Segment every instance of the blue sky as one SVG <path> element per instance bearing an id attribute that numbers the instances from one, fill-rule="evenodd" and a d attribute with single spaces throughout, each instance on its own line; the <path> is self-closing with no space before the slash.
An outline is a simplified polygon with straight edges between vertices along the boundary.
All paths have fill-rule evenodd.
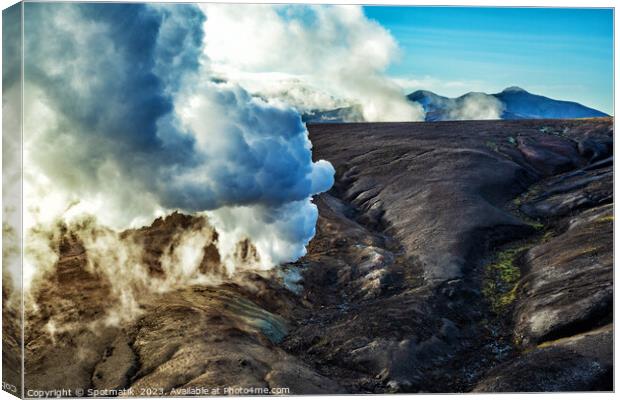
<path id="1" fill-rule="evenodd" d="M 514 8 L 450 7 L 391 7 L 367 6 L 363 8 L 368 17 L 375 20 L 391 32 L 398 42 L 401 49 L 400 59 L 389 67 L 388 74 L 402 79 L 405 86 L 428 89 L 443 95 L 456 96 L 469 91 L 497 92 L 508 86 L 519 86 L 531 92 L 559 99 L 576 101 L 611 114 L 613 110 L 613 11 L 609 9 Z"/>

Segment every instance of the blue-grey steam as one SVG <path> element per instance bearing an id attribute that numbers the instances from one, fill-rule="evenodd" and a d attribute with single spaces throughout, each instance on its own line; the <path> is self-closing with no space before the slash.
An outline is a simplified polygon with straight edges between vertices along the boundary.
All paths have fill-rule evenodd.
<path id="1" fill-rule="evenodd" d="M 96 4 L 26 3 L 25 8 L 25 162 L 29 169 L 25 178 L 26 228 L 50 224 L 59 218 L 67 220 L 86 214 L 94 215 L 101 224 L 118 230 L 150 223 L 155 217 L 177 210 L 190 213 L 206 213 L 218 231 L 220 251 L 225 256 L 239 240 L 247 238 L 256 246 L 262 268 L 294 260 L 305 253 L 305 246 L 313 236 L 318 213 L 311 201 L 312 195 L 328 190 L 333 184 L 334 168 L 326 161 L 313 162 L 308 134 L 297 112 L 283 103 L 255 98 L 238 85 L 219 82 L 209 74 L 209 61 L 203 52 L 205 14 L 194 5 Z"/>

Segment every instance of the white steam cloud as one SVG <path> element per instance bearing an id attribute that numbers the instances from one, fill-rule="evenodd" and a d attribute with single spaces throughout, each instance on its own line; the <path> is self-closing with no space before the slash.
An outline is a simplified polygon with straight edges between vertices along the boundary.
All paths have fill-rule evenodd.
<path id="1" fill-rule="evenodd" d="M 504 109 L 504 104 L 498 99 L 493 96 L 482 93 L 472 92 L 458 98 L 449 104 L 446 120 L 485 120 L 500 119 Z"/>
<path id="2" fill-rule="evenodd" d="M 331 188 L 335 169 L 326 161 L 313 162 L 308 134 L 297 111 L 282 102 L 257 98 L 235 83 L 222 83 L 214 80 L 210 70 L 210 60 L 203 54 L 205 14 L 193 5 L 153 6 L 138 4 L 60 4 L 28 3 L 26 7 L 25 70 L 25 114 L 24 163 L 28 167 L 25 179 L 25 226 L 31 232 L 53 232 L 59 219 L 73 225 L 89 215 L 95 216 L 99 224 L 118 230 L 150 223 L 154 218 L 178 210 L 189 213 L 207 214 L 218 233 L 217 245 L 224 264 L 230 269 L 234 267 L 237 244 L 248 238 L 259 253 L 255 268 L 267 268 L 279 263 L 292 261 L 305 254 L 305 246 L 314 235 L 318 212 L 310 197 Z M 55 258 L 41 241 L 45 234 L 38 234 L 27 245 L 27 274 L 31 277 L 44 258 L 53 263 Z M 93 253 L 116 252 L 114 235 L 105 235 L 109 240 L 91 246 Z M 178 267 L 192 272 L 199 255 L 195 257 L 177 257 Z M 185 239 L 190 244 L 210 241 L 206 234 Z M 125 260 L 109 260 L 124 267 Z M 338 13 L 340 18 L 347 18 L 347 13 Z"/>
<path id="3" fill-rule="evenodd" d="M 208 17 L 205 23 L 205 51 L 209 58 L 212 71 L 221 78 L 239 83 L 252 92 L 267 97 L 278 97 L 294 105 L 301 111 L 316 109 L 330 109 L 347 106 L 360 106 L 364 121 L 418 121 L 424 119 L 424 111 L 419 104 L 407 101 L 401 88 L 383 73 L 397 55 L 398 48 L 394 38 L 379 24 L 366 18 L 360 6 L 240 5 L 204 4 L 202 8 Z"/>

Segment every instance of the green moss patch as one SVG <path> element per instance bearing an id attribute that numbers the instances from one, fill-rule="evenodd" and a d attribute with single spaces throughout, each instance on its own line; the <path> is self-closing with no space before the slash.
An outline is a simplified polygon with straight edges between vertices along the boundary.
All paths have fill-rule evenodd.
<path id="1" fill-rule="evenodd" d="M 485 145 L 492 150 L 496 152 L 500 151 L 499 150 L 498 144 L 496 142 L 489 140 L 485 142 Z"/>
<path id="2" fill-rule="evenodd" d="M 534 199 L 540 194 L 542 190 L 539 184 L 537 184 L 529 187 L 527 191 L 523 193 L 519 196 L 512 200 L 513 206 L 519 207 L 524 204 Z"/>
<path id="3" fill-rule="evenodd" d="M 523 251 L 527 250 L 530 246 L 520 246 L 522 247 L 511 248 L 498 253 L 495 261 L 485 266 L 482 291 L 485 298 L 489 301 L 492 311 L 498 315 L 504 313 L 509 306 L 513 303 L 516 298 L 516 294 L 518 287 L 518 282 L 521 276 L 520 268 L 515 264 L 515 260 Z"/>
<path id="4" fill-rule="evenodd" d="M 528 224 L 535 229 L 539 231 L 543 229 L 544 229 L 545 225 L 537 221 L 529 221 Z"/>

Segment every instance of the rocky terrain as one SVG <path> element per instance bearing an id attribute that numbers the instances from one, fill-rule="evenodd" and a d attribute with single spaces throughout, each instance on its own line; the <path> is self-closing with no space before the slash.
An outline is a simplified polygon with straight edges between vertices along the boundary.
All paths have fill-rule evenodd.
<path id="1" fill-rule="evenodd" d="M 315 159 L 328 159 L 338 171 L 334 189 L 314 199 L 320 211 L 316 235 L 302 260 L 266 272 L 243 271 L 210 285 L 193 285 L 138 297 L 139 315 L 113 323 L 104 317 L 118 305 L 109 280 L 85 267 L 88 255 L 78 237 L 66 231 L 57 249 L 60 259 L 33 292 L 33 308 L 27 312 L 25 343 L 25 387 L 32 390 L 79 389 L 88 394 L 163 395 L 206 394 L 203 390 L 238 388 L 236 394 L 256 394 L 247 388 L 259 388 L 275 394 L 613 390 L 613 119 L 359 124 L 322 124 L 309 126 Z M 175 213 L 148 227 L 122 234 L 144 245 L 144 260 L 154 280 L 163 273 L 156 262 L 175 234 L 203 221 Z M 219 275 L 217 253 L 205 247 L 202 267 Z M 251 257 L 251 243 L 239 250 Z"/>

